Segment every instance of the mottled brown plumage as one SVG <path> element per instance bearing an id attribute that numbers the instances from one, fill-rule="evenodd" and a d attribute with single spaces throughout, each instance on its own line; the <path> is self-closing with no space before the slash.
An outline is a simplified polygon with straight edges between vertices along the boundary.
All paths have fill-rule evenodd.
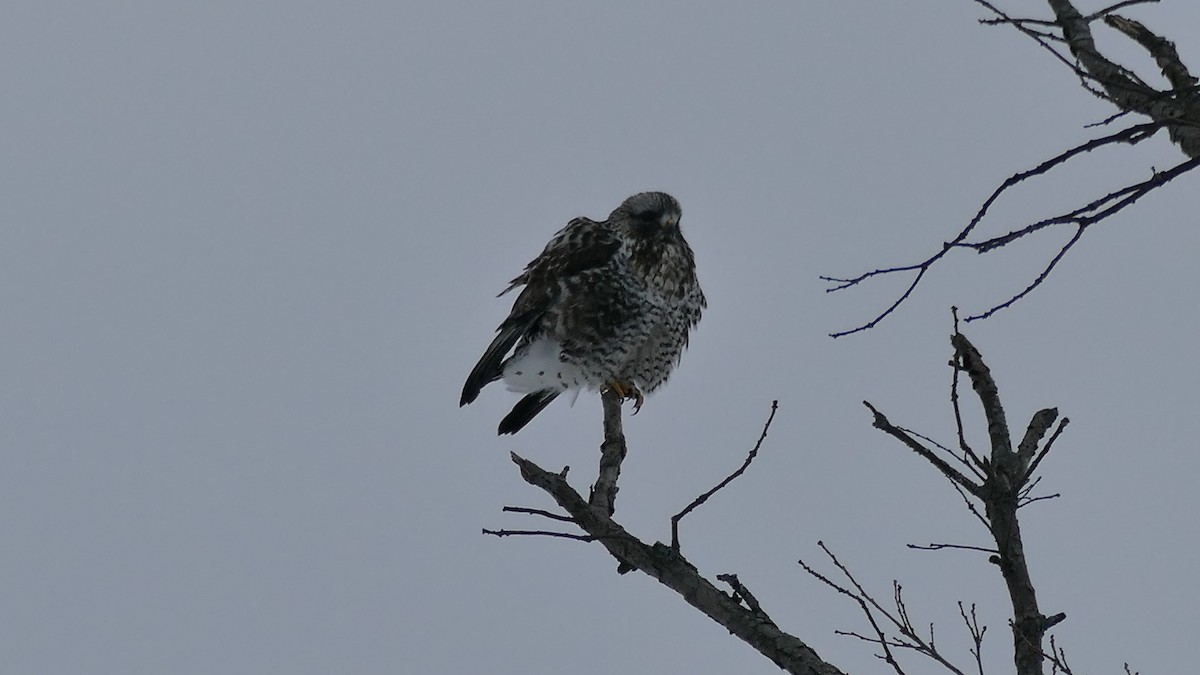
<path id="1" fill-rule="evenodd" d="M 486 384 L 503 378 L 510 390 L 526 394 L 500 424 L 499 433 L 516 433 L 563 391 L 612 387 L 641 402 L 641 391 L 651 392 L 666 382 L 687 344 L 689 332 L 699 320 L 706 301 L 695 276 L 694 256 L 679 230 L 680 206 L 674 198 L 662 192 L 645 192 L 626 199 L 603 223 L 578 217 L 557 233 L 544 249 L 500 295 L 523 286 L 510 313 L 465 382 L 460 405 L 472 403 Z"/>

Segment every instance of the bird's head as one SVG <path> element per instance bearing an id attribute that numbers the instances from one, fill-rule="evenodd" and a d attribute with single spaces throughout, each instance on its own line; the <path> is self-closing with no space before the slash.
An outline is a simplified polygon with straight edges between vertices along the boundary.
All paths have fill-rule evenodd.
<path id="1" fill-rule="evenodd" d="M 632 233 L 639 237 L 658 238 L 678 234 L 682 208 L 674 197 L 662 192 L 642 192 L 628 198 L 609 216 L 609 222 L 628 229 Z"/>

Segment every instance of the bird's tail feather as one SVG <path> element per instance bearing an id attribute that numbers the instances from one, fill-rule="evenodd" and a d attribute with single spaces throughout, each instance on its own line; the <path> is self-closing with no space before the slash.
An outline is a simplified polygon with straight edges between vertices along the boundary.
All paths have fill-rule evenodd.
<path id="1" fill-rule="evenodd" d="M 544 409 L 559 395 L 560 391 L 551 389 L 533 393 L 526 395 L 516 404 L 512 410 L 500 423 L 497 434 L 514 434 L 524 427 L 538 414 Z"/>
<path id="2" fill-rule="evenodd" d="M 497 335 L 476 364 L 465 382 L 460 401 L 460 407 L 474 402 L 484 386 L 500 378 L 502 374 L 502 364 L 506 355 L 519 339 L 532 325 L 532 321 L 522 321 L 524 322 L 502 325 Z"/>

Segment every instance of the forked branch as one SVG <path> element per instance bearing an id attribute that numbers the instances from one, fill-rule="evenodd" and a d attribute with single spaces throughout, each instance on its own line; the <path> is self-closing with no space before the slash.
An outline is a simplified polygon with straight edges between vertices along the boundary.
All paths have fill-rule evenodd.
<path id="1" fill-rule="evenodd" d="M 583 534 L 530 530 L 484 530 L 485 534 L 497 536 L 538 535 L 600 543 L 618 562 L 618 573 L 640 571 L 675 591 L 687 602 L 720 624 L 787 672 L 808 675 L 843 675 L 839 669 L 824 660 L 801 639 L 780 629 L 755 597 L 735 574 L 718 575 L 717 579 L 729 585 L 732 592 L 726 593 L 700 574 L 680 553 L 676 536 L 672 546 L 657 542 L 649 545 L 627 531 L 613 517 L 618 477 L 627 449 L 621 423 L 621 401 L 615 394 L 603 396 L 604 414 L 604 432 L 598 477 L 587 500 L 567 482 L 566 470 L 555 474 L 514 453 L 510 456 L 526 482 L 546 492 L 565 511 L 563 515 L 540 509 L 507 506 L 505 510 L 575 524 Z M 673 530 L 681 518 L 746 471 L 763 443 L 777 408 L 777 402 L 773 402 L 771 412 L 756 443 L 742 466 L 714 488 L 704 493 L 673 519 Z"/>
<path id="2" fill-rule="evenodd" d="M 1182 62 L 1173 43 L 1149 30 L 1142 24 L 1112 12 L 1135 3 L 1129 0 L 1084 17 L 1069 0 L 1047 0 L 1054 17 L 1050 19 L 1013 18 L 987 0 L 974 0 L 996 17 L 984 20 L 986 24 L 1011 26 L 1030 38 L 1072 71 L 1086 90 L 1114 105 L 1118 112 L 1104 122 L 1109 124 L 1128 114 L 1148 116 L 1149 121 L 1133 125 L 1066 150 L 1031 169 L 1014 174 L 996 188 L 965 227 L 920 262 L 881 268 L 850 277 L 822 276 L 830 284 L 826 292 L 841 291 L 872 279 L 899 275 L 910 279 L 894 301 L 867 323 L 831 334 L 835 338 L 871 329 L 909 299 L 931 268 L 955 249 L 969 249 L 981 254 L 994 252 L 1016 240 L 1066 226 L 1071 235 L 1050 255 L 1039 273 L 1023 289 L 986 309 L 965 318 L 967 322 L 983 319 L 1011 306 L 1041 286 L 1060 262 L 1072 250 L 1090 226 L 1113 217 L 1148 194 L 1200 166 L 1200 83 Z M 1187 159 L 1162 172 L 1148 168 L 1149 177 L 1088 201 L 1081 206 L 1058 213 L 1001 234 L 971 240 L 996 201 L 1018 185 L 1046 175 L 1074 159 L 1104 147 L 1138 144 L 1165 128 Z M 1091 24 L 1100 19 L 1144 48 L 1152 56 L 1170 87 L 1155 88 L 1138 77 L 1132 69 L 1113 62 L 1099 51 L 1092 36 Z M 1054 28 L 1059 35 L 1048 35 L 1041 27 Z"/>
<path id="3" fill-rule="evenodd" d="M 663 543 L 646 544 L 628 532 L 605 511 L 590 504 L 569 485 L 564 477 L 544 469 L 514 453 L 512 458 L 525 481 L 549 494 L 593 540 L 598 541 L 624 566 L 645 573 L 676 592 L 687 602 L 717 622 L 789 673 L 809 675 L 843 675 L 840 670 L 821 659 L 817 653 L 800 639 L 781 630 L 735 577 L 728 577 L 735 590 L 733 595 L 722 592 L 682 556 Z"/>
<path id="4" fill-rule="evenodd" d="M 880 412 L 868 404 L 875 417 L 874 425 L 906 445 L 951 480 L 973 514 L 982 519 L 995 543 L 995 549 L 963 545 L 932 544 L 921 549 L 965 549 L 992 553 L 990 560 L 997 564 L 1006 583 L 1013 610 L 1014 661 L 1018 675 L 1042 675 L 1045 656 L 1043 641 L 1047 630 L 1065 618 L 1062 614 L 1047 616 L 1040 611 L 1033 582 L 1027 564 L 1017 512 L 1019 507 L 1042 498 L 1029 498 L 1028 493 L 1037 480 L 1032 474 L 1066 424 L 1065 417 L 1040 451 L 1039 445 L 1059 415 L 1055 408 L 1046 408 L 1034 414 L 1019 445 L 1015 446 L 995 379 L 978 349 L 962 333 L 956 332 L 951 339 L 953 350 L 951 367 L 966 374 L 981 405 L 986 422 L 990 449 L 986 461 L 976 458 L 975 464 L 984 474 L 982 483 L 976 483 L 957 471 L 935 452 L 892 423 Z M 955 377 L 952 381 L 952 401 L 961 445 L 965 447 Z M 861 596 L 861 588 L 834 558 L 835 563 L 854 584 Z M 897 646 L 880 638 L 868 640 L 882 646 Z M 981 503 L 982 517 L 972 500 Z M 944 454 L 949 450 L 937 444 Z M 901 623 L 901 634 L 907 636 Z M 839 588 L 840 592 L 855 595 Z"/>

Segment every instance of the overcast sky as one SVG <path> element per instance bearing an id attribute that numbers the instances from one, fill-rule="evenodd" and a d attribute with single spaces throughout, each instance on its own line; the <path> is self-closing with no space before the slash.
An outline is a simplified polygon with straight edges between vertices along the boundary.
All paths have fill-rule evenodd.
<path id="1" fill-rule="evenodd" d="M 601 422 L 597 396 L 557 402 L 515 438 L 493 432 L 515 398 L 497 386 L 463 410 L 457 393 L 512 299 L 493 297 L 572 216 L 603 217 L 628 194 L 654 188 L 677 196 L 710 306 L 674 379 L 626 423 L 629 448 L 616 517 L 649 542 L 669 538 L 669 516 L 740 464 L 777 398 L 777 422 L 751 471 L 682 523 L 683 553 L 707 575 L 736 571 L 778 622 L 849 673 L 883 672 L 867 647 L 832 631 L 865 628 L 855 608 L 802 573 L 795 560 L 819 561 L 823 539 L 883 598 L 899 578 L 917 623 L 937 622 L 939 647 L 970 664 L 955 601 L 975 602 L 989 627 L 984 651 L 994 673 L 1007 672 L 1012 654 L 1002 579 L 980 554 L 910 552 L 904 543 L 989 543 L 944 479 L 870 424 L 866 398 L 897 422 L 949 443 L 949 306 L 977 312 L 1023 288 L 1069 233 L 1053 232 L 990 256 L 952 255 L 893 317 L 869 333 L 833 341 L 826 334 L 871 319 L 907 279 L 827 296 L 817 276 L 917 261 L 954 234 L 1002 179 L 1103 131 L 1083 128 L 1115 111 L 1082 90 L 1070 72 L 1012 29 L 980 26 L 974 2 L 378 2 L 9 2 L 0 21 L 0 218 L 0 670 L 7 674 L 152 673 L 774 673 L 774 666 L 643 575 L 618 576 L 600 545 L 547 539 L 482 537 L 481 528 L 544 526 L 499 510 L 505 505 L 550 507 L 547 497 L 522 482 L 507 456 L 515 450 L 585 487 L 594 477 Z M 1195 177 L 1189 175 L 1089 233 L 1042 288 L 1015 307 L 966 329 L 993 369 L 1016 434 L 1039 407 L 1056 406 L 1073 422 L 1044 466 L 1043 492 L 1063 495 L 1023 510 L 1027 554 L 1044 613 L 1068 613 L 1057 633 L 1078 673 L 1175 672 L 1194 659 L 1200 418 Z M 1099 152 L 998 207 L 991 234 L 1102 194 L 1182 159 L 1162 136 L 1136 148 Z M 1183 59 L 1200 70 L 1200 4 L 1170 0 L 1129 12 L 1177 41 Z M 1158 84 L 1152 62 L 1098 26 L 1105 44 Z M 971 439 L 986 439 L 973 406 Z"/>

